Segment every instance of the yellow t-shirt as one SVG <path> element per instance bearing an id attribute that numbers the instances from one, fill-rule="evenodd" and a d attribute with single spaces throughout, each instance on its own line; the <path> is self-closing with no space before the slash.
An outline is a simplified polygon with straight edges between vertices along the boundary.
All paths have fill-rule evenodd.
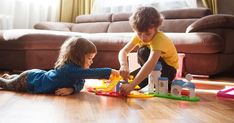
<path id="1" fill-rule="evenodd" d="M 167 64 L 175 68 L 176 69 L 178 69 L 178 58 L 177 51 L 172 41 L 162 32 L 157 32 L 157 33 L 149 43 L 145 43 L 142 41 L 141 40 L 137 35 L 133 36 L 132 40 L 130 40 L 134 43 L 132 44 L 139 45 L 140 47 L 144 45 L 150 46 L 148 47 L 153 51 L 157 51 L 155 50 L 161 51 L 161 56 Z"/>

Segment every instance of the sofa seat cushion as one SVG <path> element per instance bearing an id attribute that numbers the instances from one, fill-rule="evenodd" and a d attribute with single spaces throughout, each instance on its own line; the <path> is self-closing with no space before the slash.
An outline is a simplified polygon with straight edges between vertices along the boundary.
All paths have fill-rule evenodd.
<path id="1" fill-rule="evenodd" d="M 176 47 L 178 52 L 189 53 L 219 53 L 223 51 L 224 49 L 224 39 L 214 33 L 209 33 L 203 32 L 205 33 L 166 33 L 167 36 L 172 40 Z M 93 34 L 85 35 L 84 37 L 94 42 L 97 47 L 99 51 L 119 51 L 127 42 L 131 40 L 131 37 L 135 34 L 133 33 L 100 33 L 98 34 Z"/>
<path id="2" fill-rule="evenodd" d="M 73 36 L 81 36 L 88 39 L 94 43 L 97 47 L 98 51 L 114 51 L 118 52 L 131 38 L 135 33 L 94 33 L 90 34 L 86 33 L 68 32 L 51 31 L 41 30 L 34 30 L 26 29 L 24 30 L 15 30 L 5 31 L 0 33 L 2 35 L 0 39 L 5 40 L 4 42 L 0 41 L 1 45 L 0 44 L 0 49 L 6 49 L 11 50 L 9 49 L 20 50 L 30 50 L 49 49 L 47 50 L 54 49 L 59 49 L 61 45 L 68 37 Z M 213 33 L 165 33 L 172 40 L 176 47 L 178 52 L 189 53 L 217 53 L 222 52 L 224 48 L 223 39 L 219 36 Z"/>
<path id="3" fill-rule="evenodd" d="M 0 32 L 0 49 L 15 50 L 30 50 L 49 49 L 59 49 L 61 45 L 68 37 L 72 36 L 76 36 L 87 35 L 83 33 L 71 32 L 67 32 L 57 31 L 45 30 L 25 29 L 14 29 L 12 30 L 5 30 Z"/>
<path id="4" fill-rule="evenodd" d="M 224 39 L 214 33 L 202 32 L 200 33 L 166 33 L 166 34 L 169 38 L 173 40 L 173 42 L 175 45 L 178 52 L 189 53 L 219 53 L 223 51 L 224 49 Z"/>
<path id="5" fill-rule="evenodd" d="M 18 38 L 19 38 L 26 35 L 35 35 L 39 34 L 40 36 L 40 34 L 45 35 L 45 34 L 49 35 L 64 36 L 79 36 L 87 34 L 87 33 L 71 32 L 66 31 L 62 31 L 46 30 L 30 29 L 13 29 L 9 30 L 1 30 L 0 32 L 0 36 L 1 38 L 0 39 L 7 41 L 10 40 L 18 40 Z"/>
<path id="6" fill-rule="evenodd" d="M 28 34 L 21 37 L 16 40 L 0 41 L 0 49 L 3 50 L 3 49 L 8 50 L 27 50 L 44 50 L 59 49 L 61 45 L 64 41 L 64 40 L 68 38 L 67 36 L 47 35 L 49 34 Z"/>
<path id="7" fill-rule="evenodd" d="M 19 30 L 18 29 L 14 30 L 0 31 L 0 49 L 3 50 L 49 50 L 54 49 L 59 50 L 60 47 L 65 40 L 69 37 L 74 36 L 78 36 L 86 38 L 92 41 L 97 47 L 99 51 L 119 51 L 131 38 L 133 34 L 134 33 L 94 33 L 90 34 L 86 33 L 71 32 L 51 31 L 43 30 L 25 29 L 21 29 Z"/>

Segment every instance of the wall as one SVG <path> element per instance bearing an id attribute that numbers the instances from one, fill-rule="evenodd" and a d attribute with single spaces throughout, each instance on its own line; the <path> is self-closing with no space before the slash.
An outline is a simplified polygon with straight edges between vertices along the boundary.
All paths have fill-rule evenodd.
<path id="1" fill-rule="evenodd" d="M 234 0 L 217 0 L 218 4 L 218 13 L 221 14 L 230 14 L 234 15 Z M 198 7 L 204 7 L 202 1 L 203 0 L 197 0 Z"/>

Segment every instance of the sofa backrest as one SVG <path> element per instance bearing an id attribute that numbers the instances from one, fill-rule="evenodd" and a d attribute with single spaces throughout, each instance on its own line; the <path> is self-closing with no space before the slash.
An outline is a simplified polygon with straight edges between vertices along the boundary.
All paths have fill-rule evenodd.
<path id="1" fill-rule="evenodd" d="M 72 26 L 71 31 L 75 32 L 94 33 L 102 33 L 109 32 L 107 33 L 120 32 L 133 32 L 128 21 L 130 16 L 131 16 L 131 13 L 117 13 L 115 14 L 110 14 L 90 15 L 81 15 L 76 18 L 76 22 L 77 23 Z M 161 11 L 162 15 L 166 18 L 163 22 L 161 28 L 160 26 L 161 31 L 168 32 L 185 32 L 187 27 L 199 18 L 212 14 L 210 10 L 206 8 L 198 8 L 190 9 L 192 8 L 188 9 L 184 9 L 170 10 Z"/>
<path id="2" fill-rule="evenodd" d="M 104 14 L 100 15 L 82 15 L 77 17 L 76 20 L 76 24 L 75 24 L 71 27 L 71 31 L 75 32 L 92 33 L 103 33 L 107 32 L 109 26 L 112 20 L 111 21 L 112 14 Z"/>
<path id="3" fill-rule="evenodd" d="M 167 32 L 186 32 L 187 27 L 194 22 L 199 19 L 205 16 L 213 14 L 212 13 L 209 9 L 205 8 L 195 8 L 193 9 L 187 9 L 169 10 L 163 11 L 161 12 L 164 16 L 165 19 L 162 24 L 160 28 L 162 31 Z"/>

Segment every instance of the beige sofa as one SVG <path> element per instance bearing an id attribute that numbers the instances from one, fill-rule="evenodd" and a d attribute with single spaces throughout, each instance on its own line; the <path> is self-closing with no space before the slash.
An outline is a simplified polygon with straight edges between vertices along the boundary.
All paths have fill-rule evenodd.
<path id="1" fill-rule="evenodd" d="M 0 31 L 0 69 L 9 69 L 22 70 L 34 68 L 47 69 L 52 69 L 58 55 L 59 48 L 65 39 L 71 36 L 82 36 L 94 42 L 98 49 L 98 53 L 94 60 L 93 67 L 110 67 L 118 69 L 119 65 L 117 56 L 120 49 L 130 40 L 133 33 L 128 22 L 128 19 L 131 13 L 119 13 L 115 14 L 91 15 L 81 15 L 76 18 L 76 23 L 50 22 L 42 22 L 35 25 L 35 29 L 7 30 Z M 183 63 L 184 72 L 188 72 L 193 74 L 212 75 L 224 72 L 229 72 L 234 70 L 234 17 L 231 15 L 211 15 L 210 9 L 198 8 L 194 9 L 186 9 L 162 11 L 162 14 L 166 17 L 160 29 L 165 32 L 173 41 L 179 53 L 185 53 L 184 64 Z"/>

